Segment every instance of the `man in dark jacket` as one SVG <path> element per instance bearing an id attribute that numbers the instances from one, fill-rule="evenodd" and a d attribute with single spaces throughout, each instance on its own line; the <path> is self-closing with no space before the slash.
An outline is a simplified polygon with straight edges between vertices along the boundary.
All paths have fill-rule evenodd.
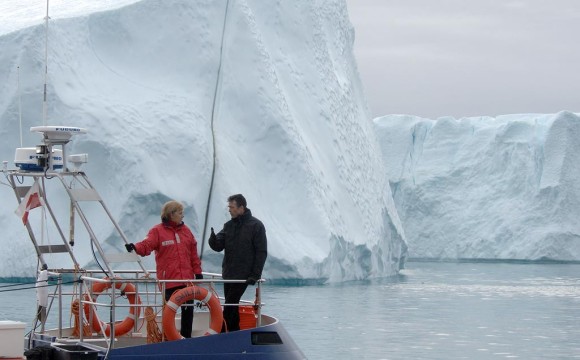
<path id="1" fill-rule="evenodd" d="M 222 265 L 222 275 L 224 280 L 245 280 L 245 283 L 224 283 L 225 304 L 238 304 L 248 285 L 254 285 L 260 279 L 267 255 L 267 241 L 265 228 L 262 222 L 253 216 L 243 195 L 238 194 L 228 197 L 228 208 L 232 219 L 225 223 L 222 230 L 215 234 L 212 227 L 208 244 L 215 251 L 220 252 L 225 249 Z M 224 318 L 227 328 L 222 328 L 222 332 L 229 331 L 236 331 L 240 329 L 239 320 L 239 310 L 237 306 L 224 306 Z"/>

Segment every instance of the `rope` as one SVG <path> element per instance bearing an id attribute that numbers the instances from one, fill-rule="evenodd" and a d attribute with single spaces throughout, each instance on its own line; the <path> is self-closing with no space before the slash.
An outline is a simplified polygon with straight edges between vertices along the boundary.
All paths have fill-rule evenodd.
<path id="1" fill-rule="evenodd" d="M 80 303 L 79 299 L 75 299 L 71 304 L 71 313 L 73 314 L 74 318 L 74 323 L 72 335 L 74 337 L 79 337 L 80 335 L 79 325 L 80 321 Z M 87 336 L 91 335 L 91 331 L 89 326 L 85 319 L 84 321 L 83 319 L 83 336 Z"/>
<path id="2" fill-rule="evenodd" d="M 147 324 L 147 344 L 162 342 L 162 335 L 158 325 L 156 321 L 156 313 L 154 312 L 152 307 L 149 306 L 145 308 L 144 314 Z"/>
<path id="3" fill-rule="evenodd" d="M 158 324 L 156 320 L 157 315 L 151 306 L 147 306 L 144 311 L 144 316 L 147 327 L 147 343 L 150 344 L 155 343 L 159 343 L 163 341 L 163 336 L 159 328 Z M 149 283 L 145 283 L 145 288 L 147 296 L 147 301 L 149 304 Z M 146 275 L 140 278 L 145 279 L 150 278 L 150 274 L 146 274 Z M 157 297 L 155 292 L 154 299 L 154 303 L 156 303 Z"/>
<path id="4" fill-rule="evenodd" d="M 220 57 L 217 74 L 212 107 L 211 126 L 213 153 L 213 161 L 211 178 L 206 209 L 205 218 L 201 242 L 200 260 L 202 260 L 205 241 L 208 223 L 209 209 L 210 207 L 215 175 L 216 163 L 216 148 L 215 143 L 214 120 L 216 116 L 216 104 L 218 101 L 218 93 L 221 83 L 221 74 L 223 51 L 227 19 L 229 4 L 229 0 L 228 0 L 226 4 L 224 16 L 224 21 L 222 31 L 222 35 L 220 47 Z"/>

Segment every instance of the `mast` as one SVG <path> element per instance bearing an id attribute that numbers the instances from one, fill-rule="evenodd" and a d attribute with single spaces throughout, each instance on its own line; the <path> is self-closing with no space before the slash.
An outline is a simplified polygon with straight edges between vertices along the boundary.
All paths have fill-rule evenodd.
<path id="1" fill-rule="evenodd" d="M 22 115 L 21 96 L 20 75 L 20 66 L 18 66 L 17 69 L 17 77 L 18 97 L 19 120 L 20 134 L 20 147 L 23 147 L 23 141 L 22 120 Z"/>
<path id="2" fill-rule="evenodd" d="M 47 120 L 47 89 L 48 67 L 48 32 L 49 10 L 49 0 L 47 0 L 46 5 L 45 28 L 45 70 L 44 77 L 43 110 L 43 125 L 46 126 Z"/>

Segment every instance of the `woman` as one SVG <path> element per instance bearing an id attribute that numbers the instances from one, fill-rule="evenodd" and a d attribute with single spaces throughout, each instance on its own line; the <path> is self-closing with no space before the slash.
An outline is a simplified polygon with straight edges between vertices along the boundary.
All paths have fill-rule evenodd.
<path id="1" fill-rule="evenodd" d="M 173 200 L 164 204 L 161 211 L 161 222 L 150 229 L 144 240 L 135 244 L 131 243 L 125 245 L 128 252 L 134 251 L 141 256 L 148 256 L 155 250 L 155 256 L 157 275 L 158 280 L 180 280 L 203 279 L 200 259 L 198 255 L 196 239 L 190 229 L 183 222 L 183 204 Z M 181 306 L 181 335 L 186 338 L 191 338 L 194 306 Z M 165 287 L 165 301 L 169 299 L 174 292 L 186 286 L 187 282 L 166 282 Z M 193 305 L 193 300 L 189 300 L 185 305 Z"/>

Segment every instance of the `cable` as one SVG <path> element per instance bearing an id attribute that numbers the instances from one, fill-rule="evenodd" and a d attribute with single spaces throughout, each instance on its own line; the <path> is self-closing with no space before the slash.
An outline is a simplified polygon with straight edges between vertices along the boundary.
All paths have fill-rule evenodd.
<path id="1" fill-rule="evenodd" d="M 107 271 L 105 271 L 98 260 L 94 247 L 93 239 L 92 238 L 90 242 L 91 246 L 91 249 L 94 259 L 96 263 L 102 271 L 105 276 L 112 277 Z"/>
<path id="2" fill-rule="evenodd" d="M 49 285 L 45 285 L 35 286 L 37 285 L 27 287 L 23 287 L 15 289 L 12 289 L 0 290 L 0 293 L 5 292 L 9 292 L 23 290 L 34 289 L 38 288 L 54 286 L 58 286 L 58 284 L 47 284 Z M 82 281 L 83 280 L 72 280 L 74 281 L 65 282 L 61 283 L 64 285 L 65 284 L 69 284 L 78 283 Z"/>
<path id="3" fill-rule="evenodd" d="M 230 1 L 228 0 L 225 9 L 221 43 L 220 48 L 220 61 L 219 61 L 215 88 L 212 109 L 211 126 L 213 153 L 213 162 L 211 180 L 206 209 L 204 225 L 202 235 L 201 243 L 200 260 L 202 260 L 208 224 L 208 219 L 215 176 L 216 162 L 216 150 L 215 141 L 214 122 L 216 111 L 216 105 L 218 98 L 218 94 L 221 83 L 221 73 L 223 54 L 223 49 L 225 38 L 227 18 Z"/>
<path id="4" fill-rule="evenodd" d="M 36 281 L 32 282 L 18 283 L 15 283 L 7 285 L 1 285 L 0 288 L 12 287 L 17 286 L 28 285 L 35 284 L 38 282 Z"/>

